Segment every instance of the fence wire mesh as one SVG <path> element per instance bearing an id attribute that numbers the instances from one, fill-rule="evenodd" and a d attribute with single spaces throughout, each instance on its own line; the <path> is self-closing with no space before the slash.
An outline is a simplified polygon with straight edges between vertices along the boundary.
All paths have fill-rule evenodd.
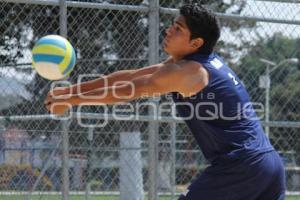
<path id="1" fill-rule="evenodd" d="M 51 34 L 59 34 L 60 20 L 60 10 L 58 1 L 51 1 L 40 5 L 41 1 L 0 0 L 0 100 L 0 199 L 35 199 L 47 199 L 52 195 L 59 197 L 63 191 L 62 160 L 62 121 L 50 119 L 43 103 L 52 82 L 46 80 L 37 75 L 31 65 L 31 49 L 36 41 L 43 36 Z M 280 153 L 285 163 L 287 175 L 287 191 L 300 193 L 300 106 L 299 96 L 300 64 L 294 61 L 300 58 L 300 4 L 295 1 L 244 1 L 240 0 L 228 1 L 197 0 L 217 12 L 221 19 L 222 33 L 217 50 L 240 77 L 247 88 L 253 102 L 257 102 L 269 107 L 268 112 L 264 110 L 258 113 L 274 146 Z M 68 128 L 69 142 L 69 194 L 88 199 L 93 196 L 103 197 L 106 193 L 112 199 L 120 195 L 123 186 L 128 192 L 137 182 L 137 177 L 142 178 L 136 188 L 143 197 L 150 188 L 149 173 L 154 168 L 149 167 L 149 149 L 153 141 L 149 140 L 150 122 L 155 121 L 145 100 L 138 100 L 133 103 L 135 110 L 130 110 L 130 105 L 118 105 L 118 111 L 112 106 L 106 111 L 101 107 L 84 106 L 79 110 L 88 117 L 72 117 Z M 75 83 L 83 75 L 83 80 L 89 80 L 119 70 L 135 69 L 149 64 L 149 30 L 153 29 L 148 22 L 148 13 L 149 1 L 136 0 L 118 1 L 101 0 L 97 1 L 81 1 L 67 1 L 67 21 L 68 39 L 76 50 L 77 64 L 68 81 Z M 158 173 L 158 192 L 174 199 L 177 194 L 184 191 L 190 182 L 207 164 L 188 129 L 184 124 L 175 120 L 158 120 L 158 157 L 156 166 Z M 177 8 L 185 2 L 193 1 L 161 0 L 160 4 L 159 41 L 163 40 L 165 29 L 171 24 L 177 12 L 168 8 Z M 140 139 L 140 146 L 134 146 L 139 140 L 132 136 L 124 139 L 132 142 L 122 143 L 121 133 L 136 132 Z M 106 121 L 95 117 L 113 113 L 120 115 L 118 119 L 110 118 Z M 159 49 L 160 62 L 168 57 Z M 168 97 L 162 96 L 159 103 L 171 102 Z M 122 169 L 127 184 L 121 186 Z M 270 88 L 265 84 L 264 79 L 271 79 Z M 140 119 L 137 115 L 149 116 L 149 120 Z M 110 9 L 102 7 L 108 5 L 119 6 Z M 169 117 L 170 113 L 166 112 L 161 114 L 165 117 Z M 267 73 L 267 67 L 271 68 L 271 73 Z M 278 120 L 283 125 L 278 127 Z M 91 4 L 99 6 L 91 8 Z M 135 161 L 140 164 L 132 165 Z"/>

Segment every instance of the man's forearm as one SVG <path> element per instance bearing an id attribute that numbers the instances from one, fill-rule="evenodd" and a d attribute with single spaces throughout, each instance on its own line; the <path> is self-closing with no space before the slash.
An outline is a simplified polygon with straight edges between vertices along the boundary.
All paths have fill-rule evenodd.
<path id="1" fill-rule="evenodd" d="M 70 94 L 77 94 L 82 93 L 99 88 L 105 87 L 109 87 L 116 83 L 116 81 L 127 81 L 132 73 L 134 73 L 135 70 L 122 70 L 110 74 L 108 75 L 104 75 L 101 77 L 94 80 L 84 82 L 75 84 L 68 88 L 66 92 Z"/>
<path id="2" fill-rule="evenodd" d="M 69 94 L 76 94 L 83 93 L 100 88 L 106 87 L 110 87 L 114 85 L 122 84 L 122 82 L 130 81 L 140 76 L 144 76 L 145 75 L 154 73 L 161 65 L 162 64 L 158 64 L 156 65 L 155 65 L 134 70 L 122 70 L 112 73 L 108 75 L 104 75 L 103 77 L 98 78 L 94 80 L 84 82 L 72 85 L 71 87 L 66 88 L 66 93 Z"/>

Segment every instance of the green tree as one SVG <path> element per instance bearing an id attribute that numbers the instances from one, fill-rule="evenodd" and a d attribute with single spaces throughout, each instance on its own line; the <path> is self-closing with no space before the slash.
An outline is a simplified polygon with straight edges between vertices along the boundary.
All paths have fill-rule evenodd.
<path id="1" fill-rule="evenodd" d="M 279 33 L 267 40 L 262 38 L 250 49 L 246 56 L 242 57 L 239 64 L 234 69 L 242 80 L 249 92 L 252 99 L 252 101 L 264 103 L 265 97 L 265 89 L 258 87 L 259 83 L 259 76 L 265 74 L 265 64 L 259 61 L 259 58 L 267 59 L 276 63 L 289 58 L 296 58 L 300 59 L 299 49 L 300 41 L 299 39 L 288 38 Z M 270 101 L 270 121 L 300 121 L 300 91 L 299 87 L 300 83 L 300 64 L 293 64 L 287 63 L 281 66 L 271 73 L 270 78 L 271 78 Z M 300 151 L 300 143 L 299 130 L 295 128 L 271 128 L 271 139 L 273 143 L 278 150 L 287 151 L 289 150 Z"/>

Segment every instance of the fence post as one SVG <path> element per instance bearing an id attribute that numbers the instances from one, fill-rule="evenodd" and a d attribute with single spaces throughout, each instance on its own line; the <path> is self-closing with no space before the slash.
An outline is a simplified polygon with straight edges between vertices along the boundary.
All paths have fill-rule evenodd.
<path id="1" fill-rule="evenodd" d="M 173 200 L 175 199 L 176 185 L 176 122 L 173 122 L 170 124 L 171 128 L 171 157 L 172 161 L 171 172 L 171 199 Z"/>
<path id="2" fill-rule="evenodd" d="M 5 163 L 5 147 L 1 141 L 0 146 L 0 161 L 1 165 L 3 163 Z M 0 136 L 4 134 L 5 130 L 5 126 L 3 120 L 0 120 Z"/>
<path id="3" fill-rule="evenodd" d="M 69 125 L 69 121 L 64 121 L 63 119 L 62 124 L 62 131 L 63 129 L 62 138 L 62 185 L 62 194 L 63 200 L 68 200 L 69 198 L 69 142 L 68 133 Z M 60 12 L 59 10 L 60 18 L 59 24 L 60 26 L 60 35 L 66 38 L 67 36 L 67 7 L 66 0 L 59 0 L 59 4 Z"/>
<path id="4" fill-rule="evenodd" d="M 60 31 L 60 35 L 64 37 L 67 37 L 67 7 L 66 0 L 61 0 L 59 1 L 60 13 L 60 19 L 59 17 L 60 21 L 59 23 L 60 25 L 59 29 Z"/>
<path id="5" fill-rule="evenodd" d="M 143 200 L 143 179 L 142 170 L 143 164 L 142 166 L 141 147 L 141 141 L 140 132 L 120 132 L 120 149 L 121 147 L 120 156 L 120 181 L 119 185 L 120 191 L 120 200 Z"/>
<path id="6" fill-rule="evenodd" d="M 68 200 L 69 194 L 69 140 L 68 136 L 69 130 L 69 125 L 68 121 L 63 121 L 62 124 L 62 184 L 63 184 L 62 188 L 62 192 L 63 200 Z"/>
<path id="7" fill-rule="evenodd" d="M 149 122 L 149 141 L 148 139 L 149 148 L 149 200 L 158 200 L 158 190 L 157 186 L 158 174 L 158 130 L 159 126 L 158 122 Z M 153 64 L 158 63 L 159 59 L 159 0 L 150 0 L 149 3 L 149 60 L 149 64 Z M 153 109 L 151 105 L 149 115 L 153 116 L 157 115 L 156 109 L 157 107 Z M 158 105 L 158 100 L 152 102 L 157 105 Z"/>
<path id="8" fill-rule="evenodd" d="M 91 164 L 92 159 L 93 145 L 94 133 L 94 129 L 95 128 L 92 127 L 88 128 L 88 137 L 87 144 L 88 142 L 87 151 L 87 172 L 86 183 L 85 200 L 90 200 L 91 198 L 91 190 L 92 172 L 92 162 Z"/>

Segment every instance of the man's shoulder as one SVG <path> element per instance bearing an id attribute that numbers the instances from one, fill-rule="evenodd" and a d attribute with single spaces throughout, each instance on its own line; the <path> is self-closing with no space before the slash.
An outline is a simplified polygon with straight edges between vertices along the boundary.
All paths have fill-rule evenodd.
<path id="1" fill-rule="evenodd" d="M 191 60 L 187 60 L 183 59 L 184 60 L 181 60 L 175 63 L 175 64 L 179 66 L 183 69 L 192 70 L 200 70 L 198 69 L 203 67 L 202 64 L 196 61 Z"/>
<path id="2" fill-rule="evenodd" d="M 181 68 L 182 70 L 182 75 L 189 75 L 191 76 L 200 75 L 201 78 L 208 76 L 208 73 L 206 68 L 200 63 L 196 61 L 190 60 L 182 60 L 177 63 Z"/>

